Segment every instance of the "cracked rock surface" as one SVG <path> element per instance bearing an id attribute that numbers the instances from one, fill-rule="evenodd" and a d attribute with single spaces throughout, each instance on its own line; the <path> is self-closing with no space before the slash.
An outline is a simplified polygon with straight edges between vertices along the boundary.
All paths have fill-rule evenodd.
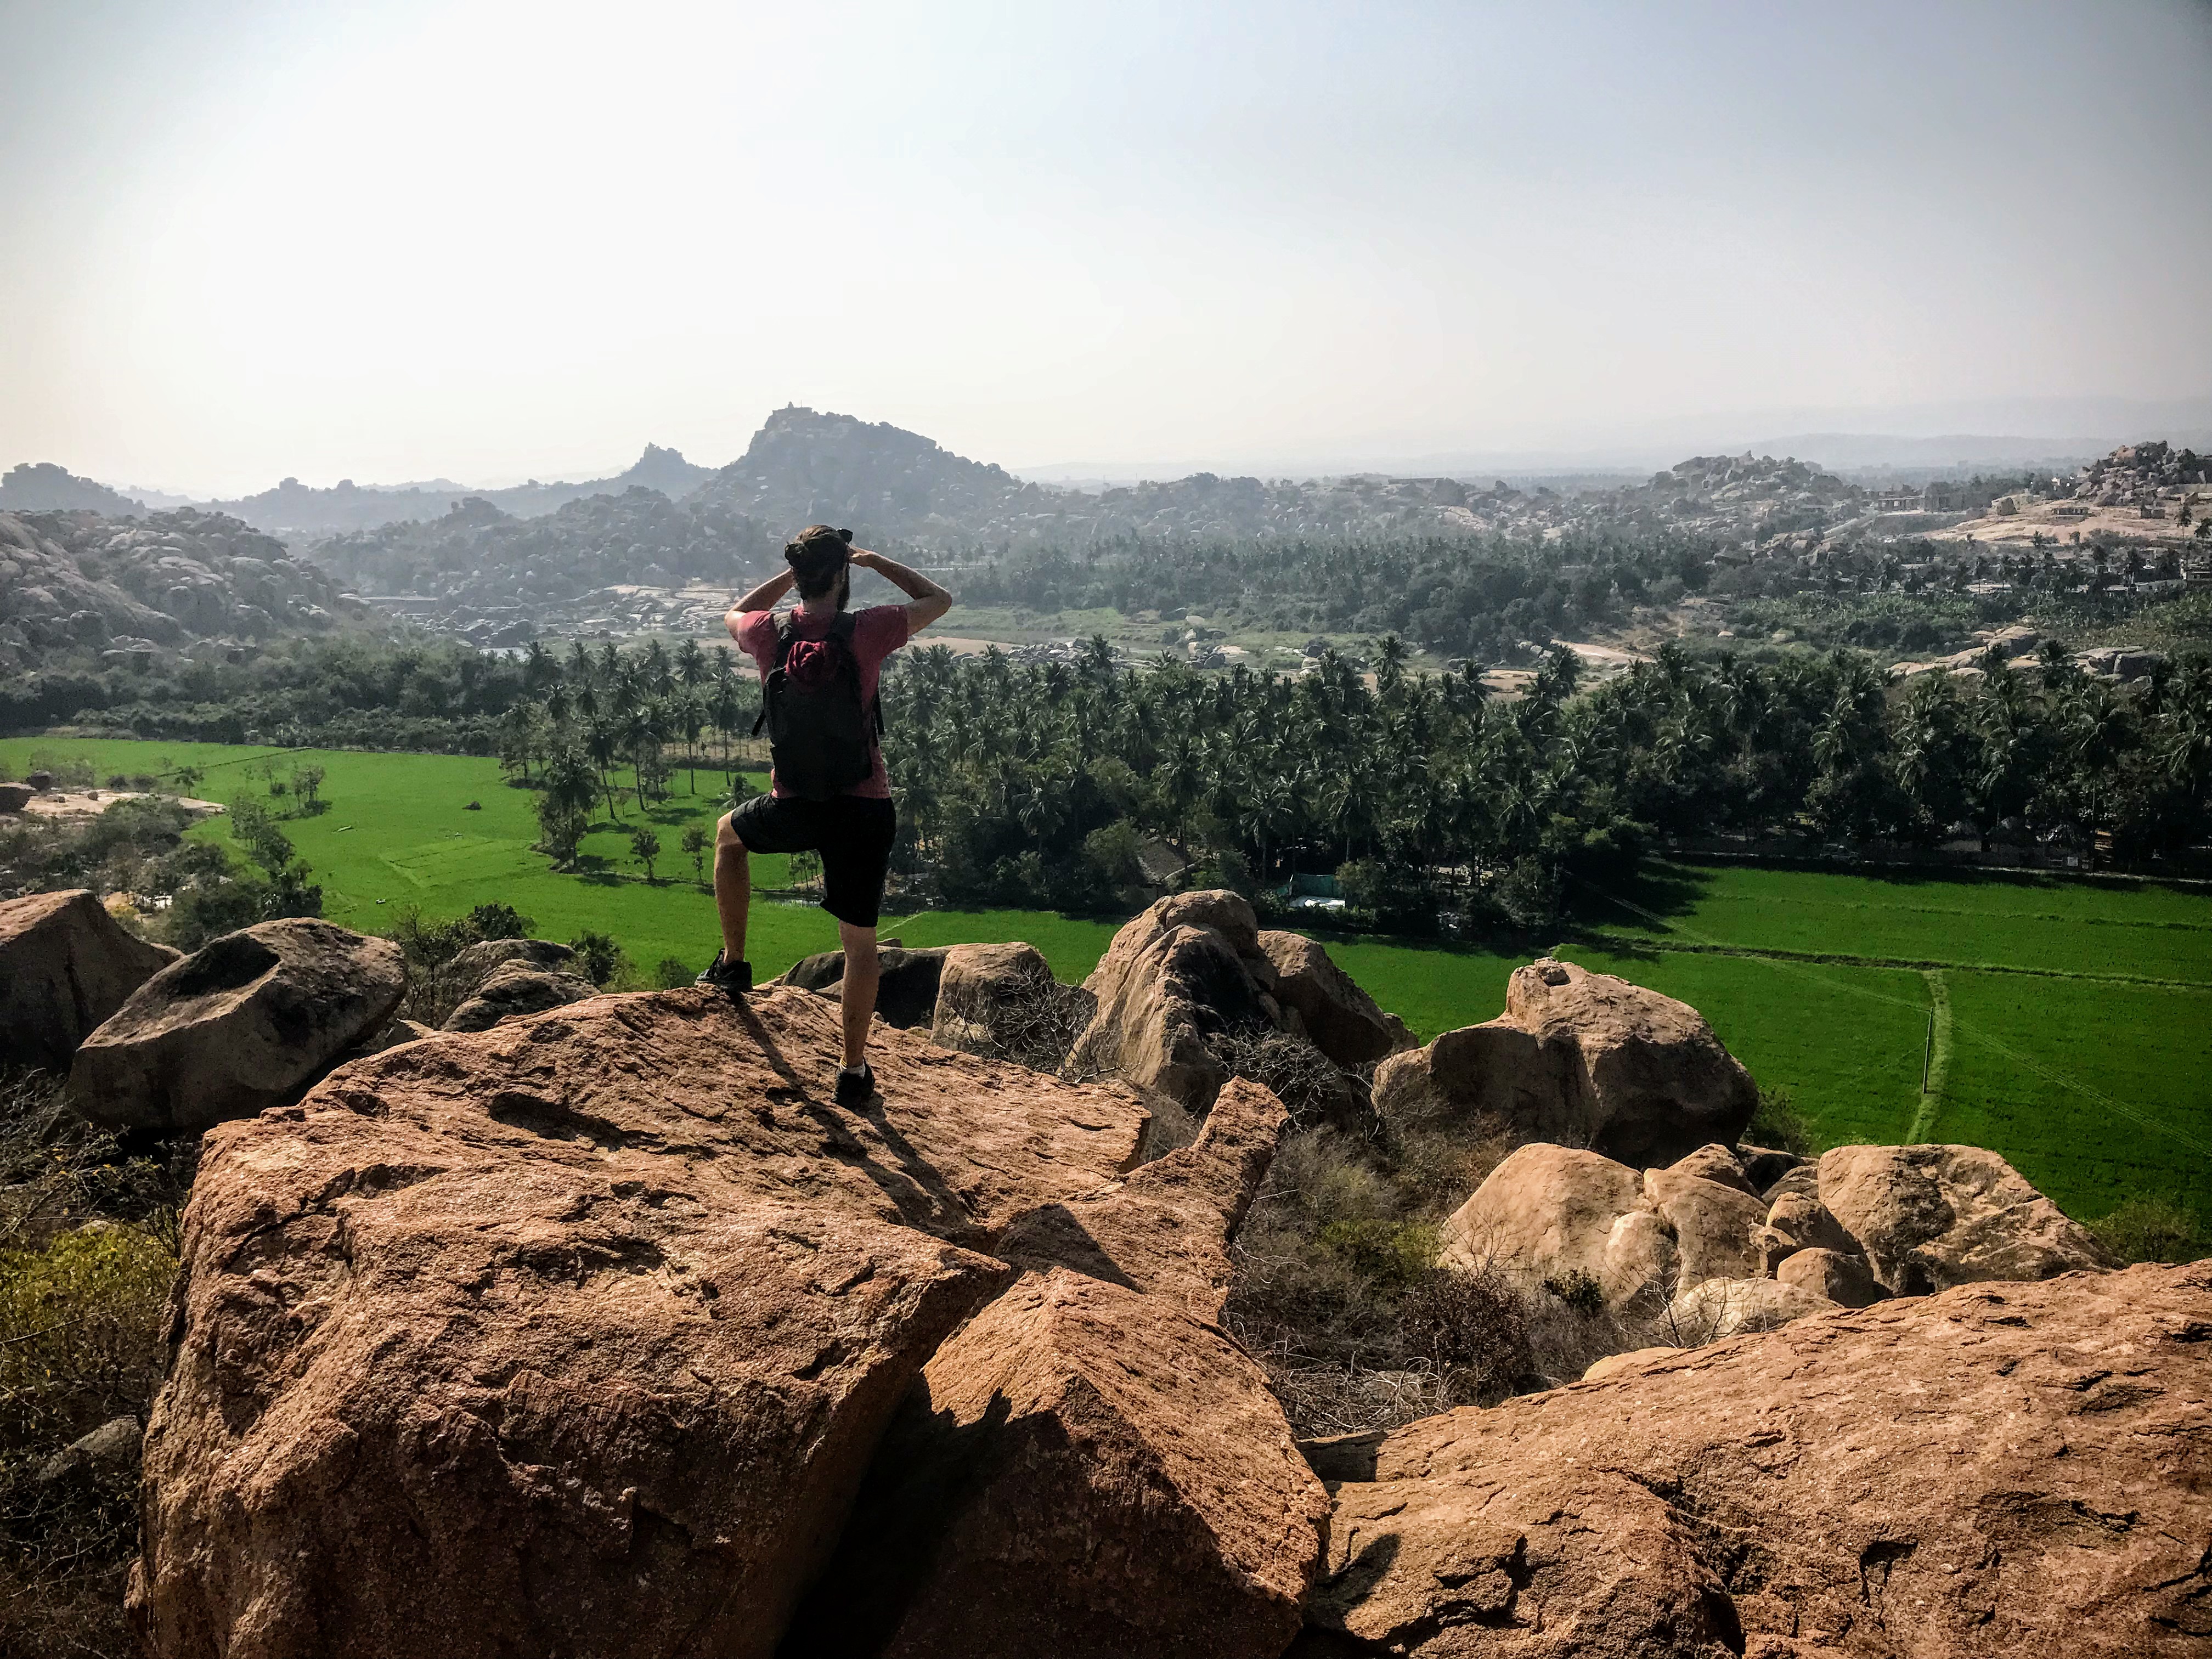
<path id="1" fill-rule="evenodd" d="M 1357 1654 L 1608 1659 L 1629 1654 L 1795 1659 L 1824 1656 L 2147 1656 L 2204 1653 L 2212 1634 L 2212 1262 L 1971 1286 L 1796 1322 L 1776 1332 L 1621 1365 L 1596 1381 L 1423 1420 L 1395 1432 L 1313 1443 L 1308 1454 L 1333 1493 L 1325 1576 L 1310 1602 L 1299 1659 Z"/>
<path id="2" fill-rule="evenodd" d="M 183 1270 L 171 1303 L 175 1358 L 145 1437 L 144 1556 L 133 1574 L 132 1611 L 158 1656 L 769 1655 L 804 1584 L 827 1559 L 884 1424 L 932 1353 L 1013 1274 L 987 1251 L 1020 1215 L 1094 1192 L 1133 1165 L 1147 1116 L 1126 1090 L 1079 1087 L 884 1032 L 872 1055 L 882 1097 L 859 1112 L 833 1107 L 836 1007 L 795 989 L 734 1005 L 714 991 L 598 998 L 471 1034 L 441 1033 L 342 1066 L 299 1103 L 211 1132 L 185 1223 Z"/>

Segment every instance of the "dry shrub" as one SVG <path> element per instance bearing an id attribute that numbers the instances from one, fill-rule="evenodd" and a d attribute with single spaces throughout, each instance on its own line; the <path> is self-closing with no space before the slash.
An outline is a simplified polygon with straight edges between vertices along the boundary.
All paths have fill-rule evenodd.
<path id="1" fill-rule="evenodd" d="M 1298 1129 L 1287 1134 L 1232 1249 L 1236 1273 L 1226 1316 L 1230 1330 L 1262 1364 L 1295 1431 L 1304 1437 L 1389 1427 L 1457 1405 L 1492 1402 L 1541 1380 L 1527 1338 L 1531 1310 L 1524 1289 L 1504 1273 L 1461 1272 L 1436 1266 L 1437 1197 L 1406 1188 L 1386 1148 L 1332 1127 Z"/>
<path id="2" fill-rule="evenodd" d="M 1030 1069 L 1049 1073 L 1060 1072 L 1076 1041 L 1090 1024 L 1095 1012 L 1096 998 L 1080 987 L 1060 983 L 1048 970 L 1033 965 L 1009 999 L 1001 1003 L 994 1023 L 999 1055 Z"/>
<path id="3" fill-rule="evenodd" d="M 41 1483 L 37 1474 L 54 1453 L 110 1419 L 129 1415 L 143 1422 L 159 1376 L 167 1291 L 177 1265 L 177 1217 L 192 1173 L 196 1137 L 127 1155 L 113 1138 L 94 1130 L 61 1102 L 59 1079 L 35 1073 L 0 1078 L 0 1653 L 30 1659 L 64 1655 L 124 1656 L 133 1650 L 121 1613 L 123 1576 L 136 1541 L 136 1480 L 125 1473 Z"/>
<path id="4" fill-rule="evenodd" d="M 1370 1116 L 1365 1085 L 1356 1075 L 1338 1068 L 1307 1038 L 1263 1026 L 1236 1028 L 1207 1036 L 1206 1047 L 1231 1073 L 1267 1086 L 1282 1100 L 1294 1123 L 1303 1128 L 1331 1122 L 1364 1133 Z"/>

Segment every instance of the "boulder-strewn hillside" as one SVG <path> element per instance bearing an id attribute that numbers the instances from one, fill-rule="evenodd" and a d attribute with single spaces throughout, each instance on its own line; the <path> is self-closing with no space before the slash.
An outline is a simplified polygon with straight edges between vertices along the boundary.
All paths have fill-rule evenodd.
<path id="1" fill-rule="evenodd" d="M 428 522 L 403 521 L 316 543 L 311 556 L 360 592 L 442 598 L 474 614 L 536 614 L 544 608 L 590 601 L 611 585 L 672 588 L 694 580 L 731 585 L 776 554 L 787 532 L 773 532 L 752 518 L 700 496 L 678 502 L 653 489 L 634 486 L 615 494 L 595 494 L 535 518 L 514 517 L 488 497 L 471 495 Z"/>
<path id="2" fill-rule="evenodd" d="M 88 513 L 0 514 L 0 665 L 22 668 L 53 652 L 82 649 L 127 653 L 178 647 L 203 637 L 262 640 L 279 634 L 325 631 L 368 614 L 356 601 L 344 598 L 328 573 L 234 519 L 189 508 L 122 520 Z"/>
<path id="3" fill-rule="evenodd" d="M 172 962 L 137 944 L 87 894 L 39 894 L 0 908 L 0 978 L 12 1024 L 44 1030 L 77 1113 L 147 1134 L 206 1130 L 182 1225 L 158 1394 L 41 1455 L 42 1514 L 108 1496 L 108 1539 L 136 1541 L 127 1604 L 144 1652 L 170 1659 L 249 1653 L 469 1659 L 539 1652 L 646 1659 L 1785 1659 L 2196 1653 L 2212 1628 L 2204 1521 L 2212 1486 L 2212 1272 L 2203 1264 L 2124 1271 L 1997 1158 L 1969 1147 L 1838 1147 L 1816 1161 L 1738 1146 L 1747 1079 L 1692 1009 L 1547 959 L 1523 969 L 1503 1017 L 1421 1049 L 1308 939 L 1261 931 L 1233 894 L 1165 899 L 1127 926 L 1085 988 L 1054 987 L 1028 946 L 961 945 L 901 965 L 899 1021 L 873 1033 L 874 1097 L 836 1105 L 836 1000 L 799 984 L 594 996 L 581 982 L 503 998 L 514 978 L 575 978 L 560 946 L 485 939 L 438 970 L 443 1030 L 397 1018 L 407 974 L 397 945 L 304 919 L 258 924 Z M 1545 1297 L 1589 1327 L 1666 1297 L 1580 1381 L 1302 1441 L 1286 1413 L 1280 1354 L 1243 1340 L 1235 1299 L 1258 1263 L 1249 1218 L 1313 1175 L 1318 1126 L 1361 1121 L 1364 1069 L 1381 1060 L 1369 1139 L 1462 1121 L 1518 1143 L 1414 1263 L 1440 1336 L 1462 1352 Z M 1464 1191 L 1465 1160 L 1443 1158 L 1428 1178 Z"/>
<path id="4" fill-rule="evenodd" d="M 258 529 L 292 538 L 370 529 L 386 524 L 436 520 L 465 495 L 482 496 L 506 514 L 523 517 L 548 514 L 569 502 L 596 495 L 619 495 L 633 487 L 656 489 L 672 496 L 689 492 L 712 475 L 712 469 L 688 462 L 679 452 L 647 443 L 639 460 L 617 476 L 582 482 L 531 482 L 504 489 L 477 489 L 445 479 L 391 487 L 360 486 L 347 479 L 327 489 L 307 486 L 292 477 L 254 495 L 208 503 L 210 508 L 236 516 Z"/>

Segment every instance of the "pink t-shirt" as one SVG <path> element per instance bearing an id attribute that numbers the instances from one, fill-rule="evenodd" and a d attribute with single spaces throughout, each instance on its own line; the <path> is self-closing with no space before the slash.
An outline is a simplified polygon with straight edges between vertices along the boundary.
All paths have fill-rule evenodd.
<path id="1" fill-rule="evenodd" d="M 910 635 L 908 611 L 902 605 L 871 606 L 855 613 L 852 645 L 858 668 L 864 708 L 877 697 L 882 662 L 907 642 Z M 777 612 L 763 611 L 741 613 L 734 636 L 740 647 L 754 659 L 763 682 L 775 660 Z M 872 733 L 870 740 L 873 764 L 870 778 L 847 789 L 848 795 L 884 799 L 890 798 L 885 766 L 880 746 Z M 829 635 L 835 619 L 833 613 L 815 617 L 798 609 L 796 638 L 818 640 Z M 785 794 L 771 774 L 772 794 Z"/>

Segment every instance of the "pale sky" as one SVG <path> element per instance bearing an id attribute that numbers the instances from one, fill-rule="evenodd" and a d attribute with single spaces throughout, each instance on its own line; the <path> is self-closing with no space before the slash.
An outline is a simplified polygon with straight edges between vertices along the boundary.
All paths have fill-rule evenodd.
<path id="1" fill-rule="evenodd" d="M 275 483 L 590 477 L 624 465 L 648 438 L 720 465 L 787 401 L 892 422 L 1006 465 L 1172 456 L 1212 459 L 1571 445 L 1685 415 L 2046 397 L 2202 398 L 2212 386 L 2212 5 L 2168 1 L 1699 4 L 830 4 L 0 0 L 0 464 L 47 459 L 112 482 L 230 493 Z"/>

